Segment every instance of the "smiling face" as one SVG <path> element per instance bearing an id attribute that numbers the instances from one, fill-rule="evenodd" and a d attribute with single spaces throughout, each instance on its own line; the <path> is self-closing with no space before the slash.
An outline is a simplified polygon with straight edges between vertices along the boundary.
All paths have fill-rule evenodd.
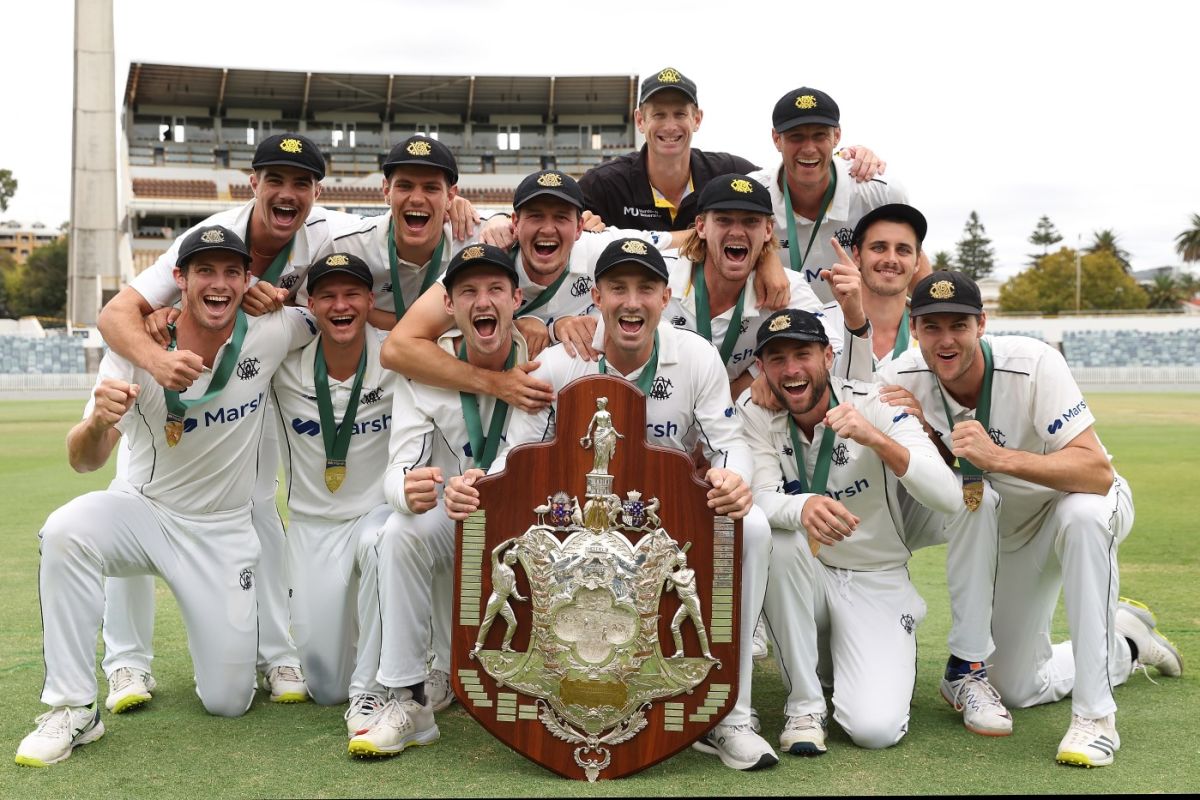
<path id="1" fill-rule="evenodd" d="M 863 281 L 869 291 L 881 296 L 894 296 L 906 292 L 917 266 L 920 250 L 915 231 L 907 223 L 885 220 L 881 220 L 870 225 L 864 233 L 861 246 L 854 248 L 852 253 L 859 265 Z"/>
<path id="2" fill-rule="evenodd" d="M 530 278 L 543 285 L 548 284 L 568 262 L 573 245 L 582 233 L 583 227 L 581 215 L 576 207 L 560 199 L 543 195 L 530 200 L 514 211 L 513 218 L 516 238 L 520 248 L 524 268 Z"/>
<path id="3" fill-rule="evenodd" d="M 790 414 L 798 416 L 808 413 L 824 398 L 829 381 L 829 372 L 833 363 L 833 347 L 814 342 L 779 339 L 767 344 L 757 359 L 758 367 L 781 406 Z"/>
<path id="4" fill-rule="evenodd" d="M 369 313 L 374 304 L 374 295 L 363 282 L 349 275 L 333 274 L 320 280 L 309 295 L 308 307 L 314 316 L 324 341 L 345 345 L 359 340 L 363 333 Z"/>
<path id="5" fill-rule="evenodd" d="M 790 180 L 798 185 L 821 183 L 829 173 L 834 150 L 840 140 L 841 128 L 820 124 L 803 124 L 781 133 L 772 131 L 772 138 L 776 148 L 781 153 L 784 168 Z"/>
<path id="6" fill-rule="evenodd" d="M 635 120 L 638 130 L 644 135 L 649 151 L 656 156 L 666 158 L 687 154 L 694 134 L 699 128 L 703 115 L 701 110 L 680 91 L 665 90 L 656 93 L 635 111 Z"/>
<path id="7" fill-rule="evenodd" d="M 457 194 L 457 188 L 449 185 L 446 173 L 438 167 L 414 165 L 398 165 L 392 170 L 389 178 L 385 178 L 383 185 L 384 199 L 390 206 L 398 247 L 404 250 L 426 251 L 435 247 L 442 233 L 447 211 L 452 200 Z"/>
<path id="8" fill-rule="evenodd" d="M 232 324 L 243 297 L 249 285 L 249 275 L 246 264 L 240 255 L 226 250 L 209 250 L 198 253 L 190 259 L 183 269 L 178 268 L 174 270 L 175 279 L 183 297 L 184 309 L 200 327 L 212 331 L 218 331 Z"/>
<path id="9" fill-rule="evenodd" d="M 666 282 L 638 264 L 629 263 L 613 267 L 598 278 L 592 290 L 593 301 L 600 310 L 605 324 L 605 352 L 611 355 L 610 348 L 629 356 L 637 356 L 652 343 L 655 330 L 670 298 L 670 291 Z"/>
<path id="10" fill-rule="evenodd" d="M 273 239 L 287 240 L 302 227 L 320 193 L 320 184 L 313 173 L 302 168 L 283 165 L 274 165 L 261 168 L 250 176 L 250 183 L 255 195 L 254 213 Z"/>
<path id="11" fill-rule="evenodd" d="M 481 265 L 456 278 L 445 300 L 445 310 L 454 317 L 456 326 L 462 333 L 469 352 L 482 358 L 495 357 L 501 354 L 506 358 L 511 344 L 511 331 L 514 312 L 521 302 L 522 291 L 515 287 L 510 276 L 498 267 Z"/>
<path id="12" fill-rule="evenodd" d="M 705 243 L 706 251 L 705 264 L 714 266 L 723 279 L 732 282 L 744 282 L 757 263 L 773 228 L 773 218 L 765 214 L 742 210 L 722 210 L 706 212 L 696 218 L 696 233 Z"/>
<path id="13" fill-rule="evenodd" d="M 912 319 L 913 329 L 926 362 L 944 386 L 956 389 L 971 389 L 963 384 L 973 383 L 976 376 L 980 382 L 983 374 L 982 353 L 979 343 L 986 324 L 986 313 L 979 316 L 957 313 L 930 313 Z"/>

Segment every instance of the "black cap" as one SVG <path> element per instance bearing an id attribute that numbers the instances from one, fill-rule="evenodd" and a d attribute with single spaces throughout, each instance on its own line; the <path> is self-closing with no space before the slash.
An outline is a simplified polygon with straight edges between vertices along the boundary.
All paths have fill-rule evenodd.
<path id="1" fill-rule="evenodd" d="M 326 165 L 325 159 L 318 146 L 310 139 L 303 135 L 295 133 L 286 133 L 273 135 L 262 140 L 256 149 L 252 164 L 253 169 L 257 170 L 262 167 L 274 165 L 284 165 L 302 168 L 314 173 L 318 182 L 324 178 Z"/>
<path id="2" fill-rule="evenodd" d="M 787 339 L 804 342 L 816 342 L 824 346 L 829 345 L 829 339 L 824 326 L 816 315 L 806 311 L 794 309 L 782 309 L 771 314 L 758 328 L 754 354 L 759 356 L 767 344 L 778 339 Z"/>
<path id="3" fill-rule="evenodd" d="M 518 277 L 515 264 L 507 251 L 489 244 L 480 243 L 467 246 L 454 255 L 447 268 L 443 278 L 444 287 L 449 292 L 454 282 L 466 272 L 478 266 L 491 265 L 500 268 L 510 277 L 514 285 L 518 285 Z"/>
<path id="4" fill-rule="evenodd" d="M 394 167 L 401 165 L 419 165 L 439 168 L 447 174 L 449 185 L 456 185 L 458 181 L 458 170 L 456 160 L 448 147 L 437 140 L 423 135 L 415 135 L 396 145 L 392 148 L 382 166 L 385 178 L 389 178 Z"/>
<path id="5" fill-rule="evenodd" d="M 860 219 L 854 229 L 852 237 L 852 244 L 856 247 L 860 247 L 868 229 L 871 225 L 880 220 L 901 222 L 910 225 L 913 229 L 916 235 L 918 245 L 922 244 L 927 232 L 927 221 L 923 214 L 915 208 L 907 204 L 894 203 L 883 205 L 871 210 Z"/>
<path id="6" fill-rule="evenodd" d="M 199 252 L 214 250 L 224 250 L 237 254 L 248 265 L 251 257 L 243 240 L 231 230 L 219 225 L 208 225 L 197 228 L 185 236 L 178 251 L 176 266 L 182 268 Z"/>
<path id="7" fill-rule="evenodd" d="M 358 279 L 370 289 L 374 289 L 374 280 L 369 267 L 362 259 L 355 255 L 348 253 L 333 253 L 310 267 L 307 274 L 306 290 L 311 294 L 319 281 L 332 275 L 343 274 Z"/>
<path id="8" fill-rule="evenodd" d="M 786 94 L 775 105 L 772 116 L 773 129 L 777 132 L 781 133 L 803 124 L 817 124 L 840 127 L 840 112 L 838 106 L 830 96 L 819 90 L 807 87 L 802 87 Z"/>
<path id="9" fill-rule="evenodd" d="M 514 194 L 513 208 L 516 210 L 537 196 L 549 195 L 565 201 L 582 211 L 584 207 L 583 193 L 578 184 L 571 176 L 557 170 L 542 170 L 526 176 L 518 186 Z"/>
<path id="10" fill-rule="evenodd" d="M 769 216 L 773 214 L 772 200 L 768 189 L 755 180 L 741 174 L 731 173 L 710 179 L 701 192 L 698 204 L 699 213 L 723 209 L 748 211 L 765 214 Z"/>
<path id="11" fill-rule="evenodd" d="M 983 311 L 982 299 L 977 284 L 965 274 L 957 271 L 940 270 L 932 273 L 921 280 L 913 290 L 910 307 L 910 316 L 914 318 L 925 314 L 940 313 L 955 313 L 979 316 Z"/>
<path id="12" fill-rule="evenodd" d="M 644 104 L 652 95 L 665 90 L 674 90 L 682 93 L 693 103 L 698 104 L 696 84 L 674 68 L 666 67 L 656 74 L 642 81 L 639 99 L 639 105 Z"/>
<path id="13" fill-rule="evenodd" d="M 638 238 L 623 238 L 614 241 L 607 245 L 600 255 L 596 263 L 594 274 L 597 281 L 606 272 L 625 263 L 634 263 L 643 267 L 665 282 L 669 281 L 669 274 L 663 256 L 655 247 Z"/>

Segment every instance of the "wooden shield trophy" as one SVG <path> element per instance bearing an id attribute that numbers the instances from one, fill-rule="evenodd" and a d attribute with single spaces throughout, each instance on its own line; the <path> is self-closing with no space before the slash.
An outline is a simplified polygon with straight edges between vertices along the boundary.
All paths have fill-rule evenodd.
<path id="1" fill-rule="evenodd" d="M 627 776 L 671 756 L 703 736 L 732 709 L 737 693 L 741 546 L 741 524 L 711 511 L 706 504 L 707 484 L 696 478 L 692 461 L 680 451 L 645 444 L 645 396 L 628 381 L 610 376 L 587 376 L 559 392 L 555 440 L 514 448 L 503 472 L 479 481 L 480 509 L 458 527 L 452 685 L 465 707 L 489 732 L 526 757 L 567 778 L 594 780 Z"/>

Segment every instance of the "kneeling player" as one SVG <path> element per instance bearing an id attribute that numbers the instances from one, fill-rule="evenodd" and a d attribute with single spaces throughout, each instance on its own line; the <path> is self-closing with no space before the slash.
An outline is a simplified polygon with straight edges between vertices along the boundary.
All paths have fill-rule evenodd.
<path id="1" fill-rule="evenodd" d="M 830 377 L 834 356 L 824 326 L 814 314 L 787 309 L 770 316 L 757 331 L 757 365 L 783 410 L 771 411 L 755 405 L 745 393 L 740 403 L 747 436 L 754 455 L 754 497 L 772 525 L 774 544 L 764 612 L 789 691 L 786 724 L 780 738 L 783 750 L 800 756 L 825 753 L 826 705 L 818 678 L 818 638 L 827 641 L 832 666 L 834 718 L 858 746 L 881 749 L 897 743 L 906 732 L 915 677 L 916 649 L 915 630 L 925 615 L 925 604 L 907 575 L 908 552 L 896 510 L 901 486 L 920 502 L 948 512 L 958 500 L 951 473 L 925 435 L 917 419 L 881 403 L 876 385 Z"/>
<path id="2" fill-rule="evenodd" d="M 96 704 L 95 647 L 104 606 L 103 577 L 151 574 L 162 576 L 178 599 L 188 635 L 198 693 L 207 712 L 236 717 L 248 710 L 254 691 L 258 633 L 254 572 L 261 549 L 251 521 L 251 498 L 258 466 L 256 450 L 263 431 L 266 395 L 272 375 L 290 350 L 309 342 L 315 330 L 299 308 L 249 319 L 239 306 L 249 284 L 249 253 L 239 237 L 219 225 L 195 229 L 181 244 L 175 276 L 184 302 L 173 333 L 176 345 L 199 355 L 207 369 L 184 393 L 162 389 L 147 372 L 110 351 L 103 360 L 90 414 L 67 434 L 69 461 L 78 472 L 101 468 L 123 435 L 130 451 L 126 480 L 117 479 L 108 490 L 85 494 L 52 513 L 43 527 L 39 579 L 47 672 L 41 700 L 52 708 L 19 746 L 16 763 L 42 767 L 68 758 L 74 746 L 96 740 L 105 732 Z M 241 378 L 231 381 L 239 364 L 251 359 L 258 370 L 240 370 Z"/>

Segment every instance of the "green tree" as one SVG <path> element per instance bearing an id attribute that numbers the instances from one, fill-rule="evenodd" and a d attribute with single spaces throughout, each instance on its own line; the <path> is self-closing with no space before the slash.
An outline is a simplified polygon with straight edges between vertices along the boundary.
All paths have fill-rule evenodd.
<path id="1" fill-rule="evenodd" d="M 1083 253 L 1088 254 L 1107 252 L 1112 254 L 1120 263 L 1125 272 L 1131 272 L 1130 254 L 1120 246 L 1119 237 L 1111 228 L 1093 232 L 1093 241 L 1083 248 Z"/>
<path id="2" fill-rule="evenodd" d="M 1054 314 L 1075 309 L 1076 270 L 1074 249 L 1065 248 L 1046 256 L 1035 266 L 1025 269 L 1002 285 L 999 300 L 1001 311 L 1008 313 L 1031 313 Z M 1118 258 L 1107 250 L 1081 256 L 1081 310 L 1129 310 L 1146 308 L 1149 299 L 1145 290 L 1127 273 Z"/>
<path id="3" fill-rule="evenodd" d="M 1200 214 L 1193 214 L 1191 218 L 1191 227 L 1178 235 L 1175 239 L 1177 252 L 1183 261 L 1190 263 L 1200 261 Z"/>
<path id="4" fill-rule="evenodd" d="M 935 271 L 940 270 L 950 270 L 954 269 L 951 254 L 946 251 L 937 251 L 934 255 L 933 261 L 930 268 Z"/>
<path id="5" fill-rule="evenodd" d="M 10 299 L 19 315 L 31 315 L 60 318 L 65 317 L 67 296 L 68 240 L 64 238 L 38 248 L 32 251 L 21 273 L 19 292 Z"/>
<path id="6" fill-rule="evenodd" d="M 14 195 L 17 189 L 18 183 L 13 176 L 11 171 L 7 169 L 0 169 L 0 212 L 7 211 L 9 201 Z"/>
<path id="7" fill-rule="evenodd" d="M 1035 229 L 1027 241 L 1042 248 L 1041 254 L 1030 254 L 1030 263 L 1034 263 L 1049 253 L 1049 247 L 1060 242 L 1063 238 L 1047 215 L 1042 215 L 1038 221 Z"/>
<path id="8" fill-rule="evenodd" d="M 17 316 L 10 304 L 11 298 L 19 291 L 20 277 L 20 269 L 11 255 L 6 252 L 0 252 L 0 318 L 11 318 Z"/>
<path id="9" fill-rule="evenodd" d="M 994 268 L 994 250 L 977 213 L 973 209 L 964 227 L 963 238 L 957 242 L 957 268 L 976 281 L 991 274 Z"/>

